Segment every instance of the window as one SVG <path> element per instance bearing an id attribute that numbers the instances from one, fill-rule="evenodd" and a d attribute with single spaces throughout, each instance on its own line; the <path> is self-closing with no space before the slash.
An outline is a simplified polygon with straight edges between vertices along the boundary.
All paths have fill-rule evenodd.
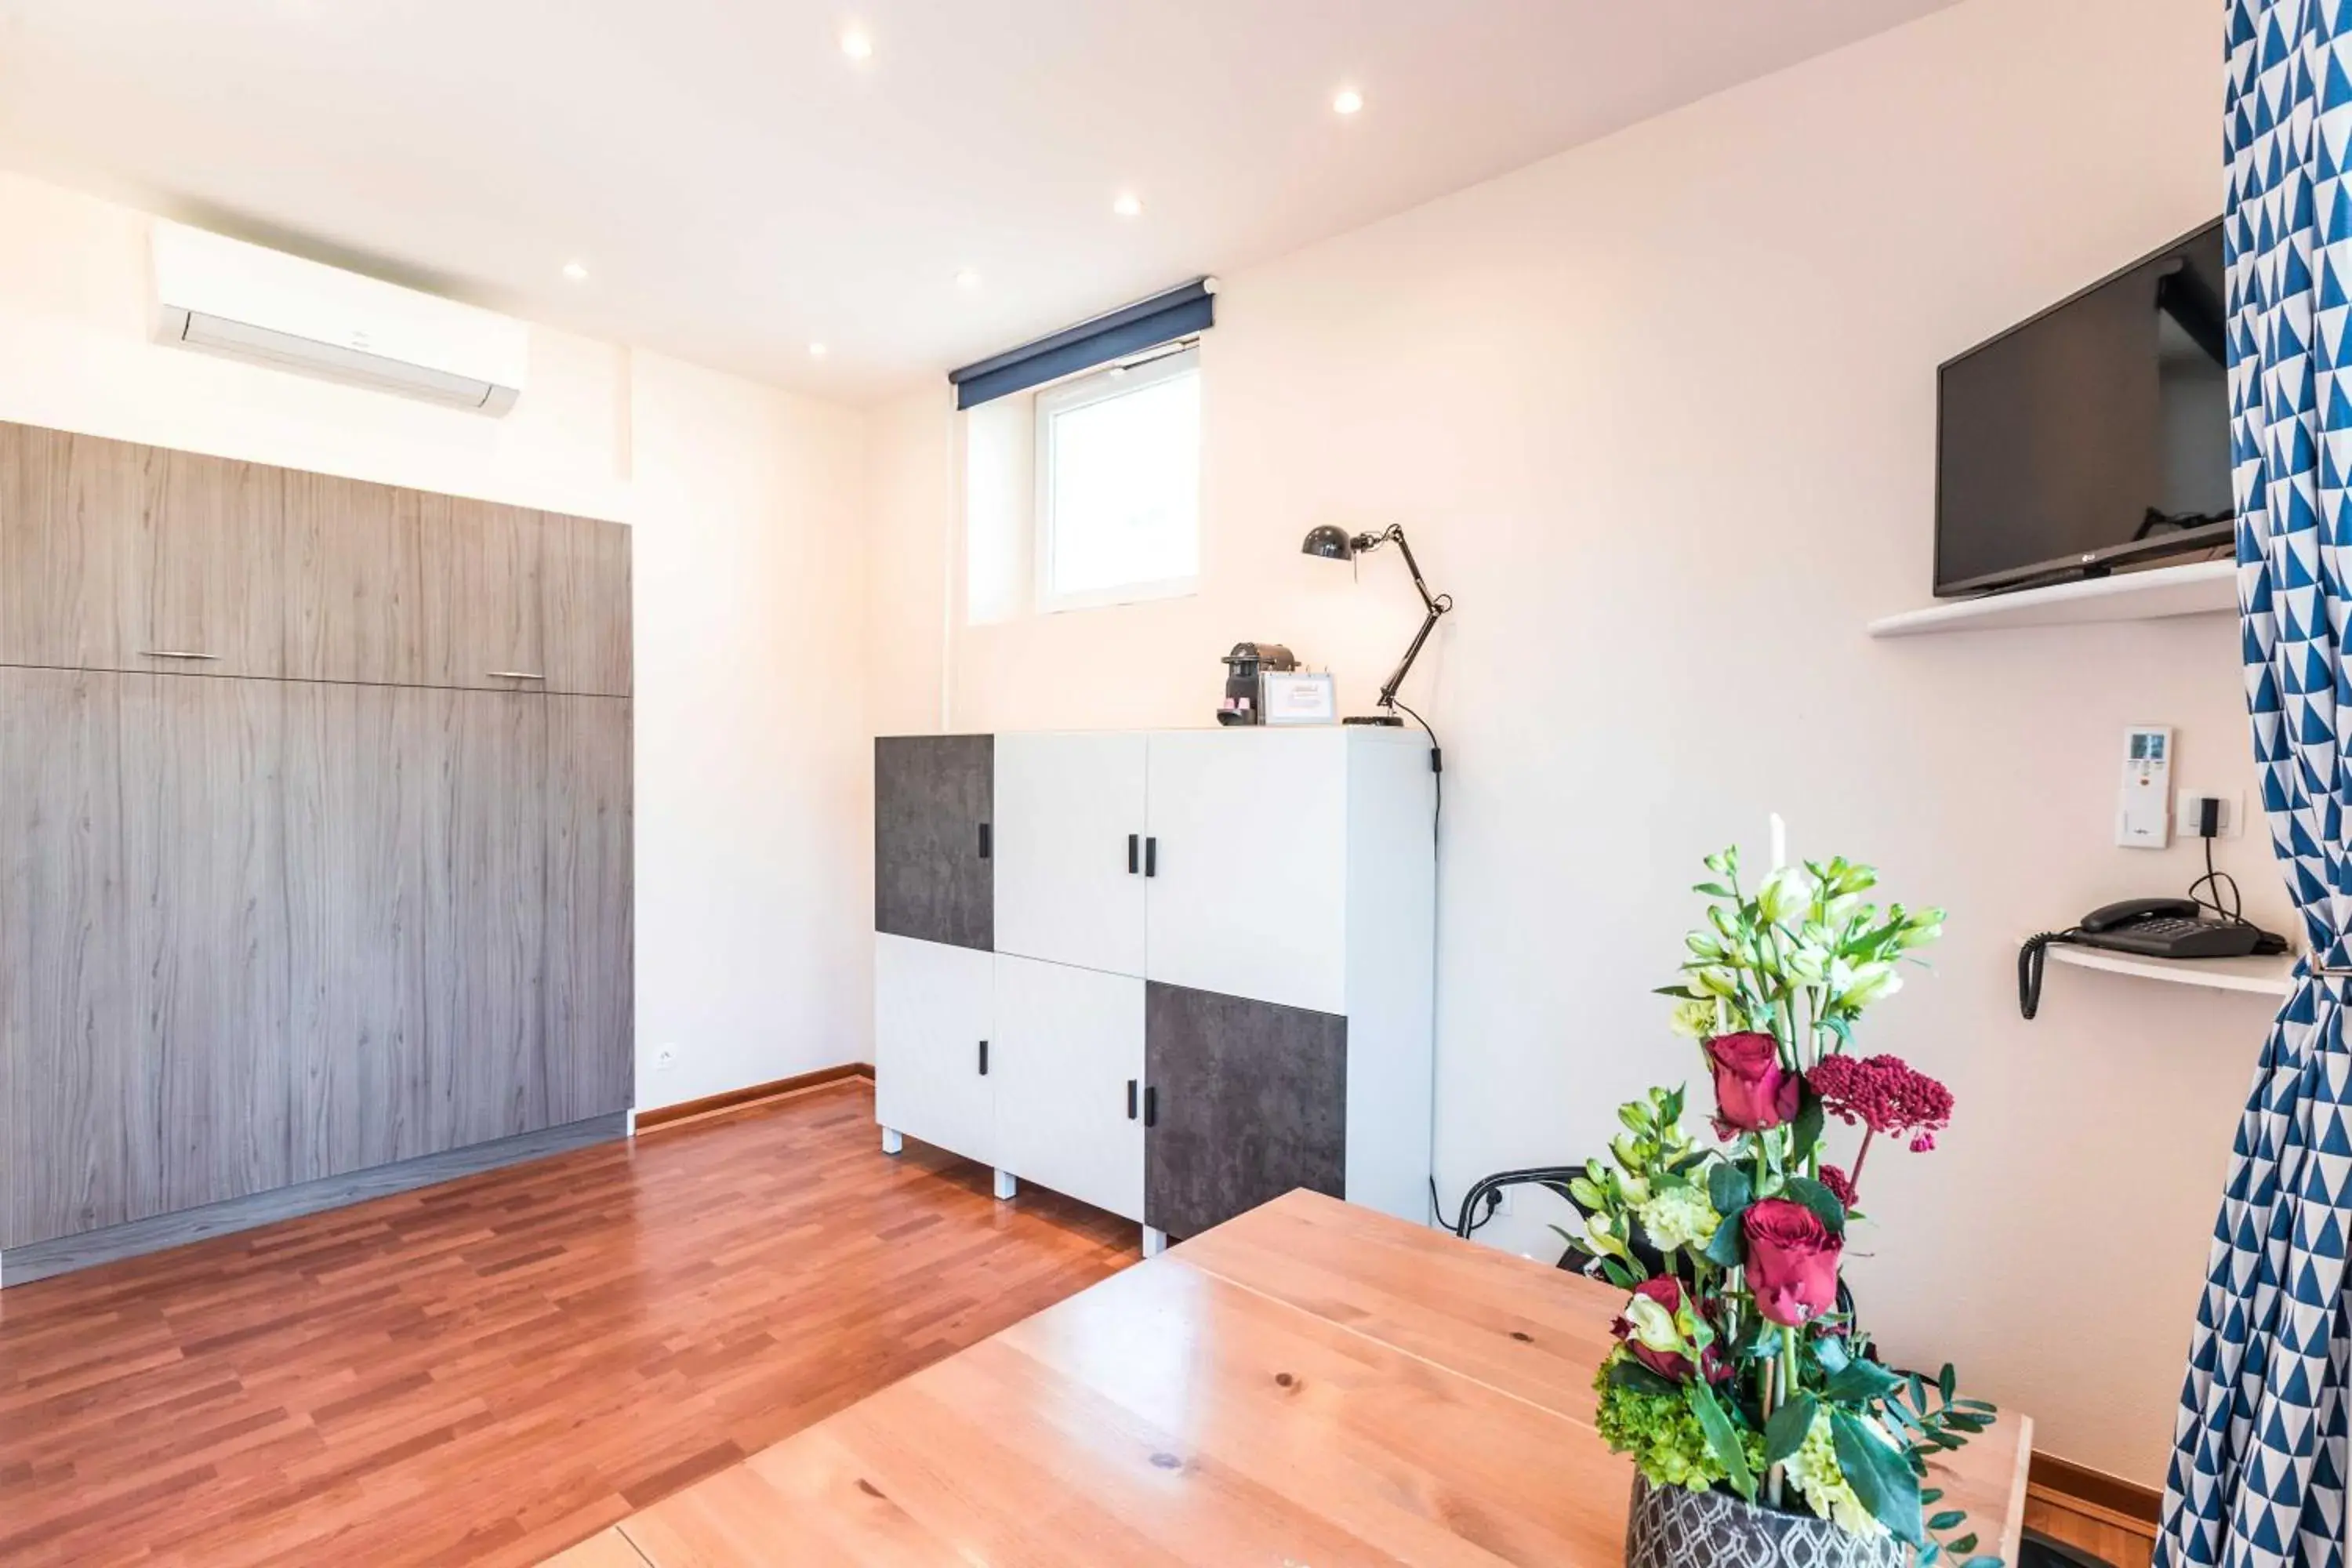
<path id="1" fill-rule="evenodd" d="M 1187 594 L 1194 589 L 1199 570 L 1200 398 L 1197 348 L 1188 348 L 1138 365 L 1099 373 L 1040 393 L 1036 398 L 1037 608 L 1046 612 Z"/>

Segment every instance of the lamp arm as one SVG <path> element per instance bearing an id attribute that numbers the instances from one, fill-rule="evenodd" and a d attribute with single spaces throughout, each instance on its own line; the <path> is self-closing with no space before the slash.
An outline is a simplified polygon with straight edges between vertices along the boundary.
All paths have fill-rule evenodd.
<path id="1" fill-rule="evenodd" d="M 1382 534 L 1372 538 L 1371 544 L 1393 541 L 1398 546 L 1426 609 L 1425 618 L 1405 652 L 1401 663 L 1379 693 L 1378 707 L 1392 710 L 1398 691 L 1440 618 L 1454 606 L 1450 595 L 1433 595 L 1427 586 L 1401 526 L 1393 524 Z"/>
<path id="2" fill-rule="evenodd" d="M 1392 524 L 1384 537 L 1391 539 L 1397 544 L 1410 574 L 1413 584 L 1433 616 L 1443 614 L 1436 596 L 1430 592 L 1401 526 Z"/>

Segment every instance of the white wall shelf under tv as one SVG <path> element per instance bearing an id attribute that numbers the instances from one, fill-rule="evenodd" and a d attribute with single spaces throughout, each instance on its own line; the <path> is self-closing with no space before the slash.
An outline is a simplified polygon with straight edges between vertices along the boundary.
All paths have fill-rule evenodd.
<path id="1" fill-rule="evenodd" d="M 2045 952 L 2050 963 L 2176 984 L 2284 997 L 2293 990 L 2292 973 L 2299 955 L 2294 953 L 2227 959 L 2170 960 L 2054 942 Z"/>
<path id="2" fill-rule="evenodd" d="M 2106 621 L 2144 620 L 2236 612 L 2236 564 L 2232 560 L 2217 560 L 2069 582 L 1973 599 L 1949 601 L 1870 622 L 1867 633 L 1875 638 Z"/>

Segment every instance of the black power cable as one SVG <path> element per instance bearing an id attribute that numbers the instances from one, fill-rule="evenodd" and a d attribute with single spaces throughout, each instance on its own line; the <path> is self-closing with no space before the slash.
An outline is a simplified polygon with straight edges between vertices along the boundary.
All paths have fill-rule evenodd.
<path id="1" fill-rule="evenodd" d="M 1431 739 L 1431 770 L 1435 776 L 1435 807 L 1433 817 L 1433 841 L 1437 842 L 1443 808 L 1443 759 L 1442 745 L 1429 722 L 1412 709 L 1391 699 L 1391 704 L 1414 720 Z"/>
<path id="2" fill-rule="evenodd" d="M 2189 886 L 2188 896 L 2229 924 L 2244 924 L 2240 889 L 2232 876 L 2216 871 L 2213 858 L 2213 836 L 2202 835 L 2205 874 Z M 2226 884 L 2228 903 L 2225 907 L 2221 901 Z M 2212 896 L 2209 898 L 2199 892 L 2200 888 L 2207 889 Z"/>
<path id="3" fill-rule="evenodd" d="M 1428 1181 L 1433 1210 L 1448 1231 L 1458 1236 L 1472 1236 L 1492 1219 L 1501 1207 L 1502 1198 L 1499 1191 L 1488 1190 L 1485 1193 L 1486 1204 L 1484 1214 L 1463 1228 L 1473 1194 L 1465 1194 L 1462 1208 L 1448 1219 L 1433 1174 Z"/>

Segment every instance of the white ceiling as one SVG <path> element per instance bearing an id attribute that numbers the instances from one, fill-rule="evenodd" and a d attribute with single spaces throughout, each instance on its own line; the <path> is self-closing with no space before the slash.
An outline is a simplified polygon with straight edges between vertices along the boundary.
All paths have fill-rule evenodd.
<path id="1" fill-rule="evenodd" d="M 1949 4 L 1949 0 L 0 0 L 0 161 L 243 235 L 546 321 L 834 396 L 867 399 L 1202 272 L 1232 269 L 1377 218 Z M 872 58 L 854 64 L 837 42 L 851 26 L 871 34 Z M 1350 84 L 1367 107 L 1344 120 L 1330 104 Z M 1139 219 L 1111 213 L 1123 190 L 1146 204 Z"/>

